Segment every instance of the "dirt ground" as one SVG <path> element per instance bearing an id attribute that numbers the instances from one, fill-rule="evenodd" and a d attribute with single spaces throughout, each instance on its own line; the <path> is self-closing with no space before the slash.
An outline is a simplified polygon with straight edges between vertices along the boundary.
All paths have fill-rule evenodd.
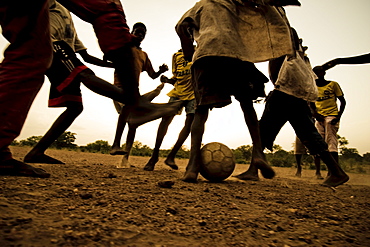
<path id="1" fill-rule="evenodd" d="M 40 165 L 53 175 L 47 179 L 12 177 L 0 177 L 0 246 L 151 246 L 155 247 L 166 246 L 279 246 L 283 247 L 296 246 L 370 246 L 370 175 L 350 174 L 351 180 L 346 184 L 338 187 L 335 191 L 319 185 L 320 181 L 314 179 L 314 171 L 304 170 L 302 178 L 294 178 L 295 168 L 276 168 L 277 177 L 271 180 L 263 179 L 257 182 L 241 181 L 231 177 L 221 183 L 210 183 L 201 177 L 196 184 L 186 183 L 180 180 L 184 172 L 186 160 L 177 161 L 180 168 L 177 172 L 166 167 L 161 159 L 154 171 L 150 172 L 142 169 L 149 157 L 132 157 L 130 161 L 134 167 L 127 169 L 116 168 L 122 157 L 109 155 L 50 150 L 46 153 L 67 163 L 63 165 Z M 15 158 L 22 159 L 30 148 L 12 147 Z M 170 188 L 159 187 L 158 182 L 173 181 L 174 185 Z M 237 165 L 234 175 L 246 170 L 247 165 Z"/>

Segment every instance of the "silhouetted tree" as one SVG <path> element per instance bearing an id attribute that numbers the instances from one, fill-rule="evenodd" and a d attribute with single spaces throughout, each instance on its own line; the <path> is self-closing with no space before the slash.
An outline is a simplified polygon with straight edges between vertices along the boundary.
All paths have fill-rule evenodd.
<path id="1" fill-rule="evenodd" d="M 236 161 L 236 163 L 241 164 L 245 164 L 249 163 L 252 155 L 252 148 L 254 148 L 250 145 L 243 145 L 233 150 L 233 153 Z"/>
<path id="2" fill-rule="evenodd" d="M 33 147 L 34 146 L 41 140 L 42 136 L 31 136 L 24 140 L 20 140 L 19 145 L 22 146 L 29 146 Z"/>
<path id="3" fill-rule="evenodd" d="M 57 138 L 50 147 L 52 147 L 58 149 L 66 148 L 75 149 L 78 147 L 76 144 L 74 144 L 76 137 L 75 138 L 76 133 L 73 133 L 68 131 L 66 132 L 65 132 Z"/>
<path id="4" fill-rule="evenodd" d="M 97 152 L 104 153 L 104 154 L 109 153 L 109 152 L 111 148 L 107 141 L 99 140 L 98 140 L 93 143 L 90 143 L 83 147 L 81 147 L 81 152 L 82 151 L 85 151 L 83 150 L 82 149 L 86 149 L 88 152 L 92 152 L 97 153 Z"/>
<path id="5" fill-rule="evenodd" d="M 139 141 L 135 141 L 133 144 L 132 148 L 131 153 L 133 156 L 151 156 L 152 152 L 152 150 L 149 146 L 145 145 L 144 145 L 140 142 Z"/>

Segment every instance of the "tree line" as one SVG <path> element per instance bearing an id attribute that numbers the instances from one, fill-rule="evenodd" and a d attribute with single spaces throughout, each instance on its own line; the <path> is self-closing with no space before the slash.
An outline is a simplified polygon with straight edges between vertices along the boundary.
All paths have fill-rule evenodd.
<path id="1" fill-rule="evenodd" d="M 364 173 L 369 170 L 368 166 L 370 166 L 370 153 L 367 153 L 360 155 L 357 149 L 346 147 L 349 143 L 347 139 L 338 135 L 340 155 L 340 164 L 344 170 L 353 172 Z M 56 149 L 64 149 L 83 152 L 99 153 L 108 154 L 111 149 L 111 145 L 109 145 L 108 141 L 98 140 L 85 146 L 79 146 L 73 142 L 75 142 L 77 134 L 67 131 L 62 134 L 50 147 Z M 272 151 L 265 152 L 267 159 L 272 166 L 279 167 L 295 167 L 296 163 L 294 153 L 293 151 L 287 151 L 278 145 L 274 145 Z M 252 145 L 243 145 L 235 149 L 232 149 L 237 164 L 249 164 L 252 154 Z M 139 141 L 135 141 L 132 148 L 131 153 L 132 156 L 145 156 L 149 157 L 152 155 L 153 149 L 148 146 L 143 144 Z M 32 147 L 38 143 L 42 136 L 31 136 L 24 140 L 14 140 L 11 145 L 16 146 L 28 146 Z M 314 158 L 310 155 L 303 155 L 303 166 L 308 169 L 314 169 Z M 176 158 L 182 159 L 186 159 L 190 157 L 190 150 L 183 146 L 177 153 Z M 166 157 L 171 149 L 161 149 L 159 153 L 160 157 Z M 322 170 L 326 169 L 325 165 L 322 163 Z M 125 148 L 125 143 L 122 147 Z"/>

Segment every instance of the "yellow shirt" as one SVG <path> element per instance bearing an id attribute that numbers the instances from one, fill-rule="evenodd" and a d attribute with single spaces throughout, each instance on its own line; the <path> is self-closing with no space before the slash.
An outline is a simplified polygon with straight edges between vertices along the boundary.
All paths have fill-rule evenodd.
<path id="1" fill-rule="evenodd" d="M 181 100 L 190 100 L 194 99 L 194 90 L 191 81 L 191 68 L 192 62 L 187 62 L 184 58 L 184 56 L 182 52 L 178 52 L 173 55 L 172 64 L 172 72 L 174 76 L 170 79 L 172 79 L 176 80 L 174 87 L 167 95 L 170 97 L 175 97 L 180 99 Z"/>
<path id="2" fill-rule="evenodd" d="M 340 87 L 338 83 L 334 81 L 331 81 L 331 82 L 324 86 L 318 87 L 318 98 L 316 102 L 315 103 L 317 110 L 318 113 L 324 116 L 334 116 L 338 115 L 338 107 L 336 101 L 337 101 L 337 97 L 342 96 L 343 96 L 343 92 Z"/>

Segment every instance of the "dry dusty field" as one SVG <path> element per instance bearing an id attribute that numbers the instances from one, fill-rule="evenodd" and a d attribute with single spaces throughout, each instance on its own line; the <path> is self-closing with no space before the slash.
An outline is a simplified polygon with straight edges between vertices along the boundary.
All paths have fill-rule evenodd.
<path id="1" fill-rule="evenodd" d="M 319 185 L 321 181 L 314 179 L 314 171 L 304 170 L 302 178 L 294 178 L 295 168 L 276 168 L 277 177 L 271 180 L 262 179 L 256 182 L 248 181 L 240 181 L 231 177 L 221 183 L 211 183 L 201 177 L 196 184 L 186 183 L 180 180 L 184 172 L 187 160 L 177 161 L 180 168 L 177 172 L 166 167 L 162 158 L 153 172 L 142 170 L 149 157 L 131 157 L 130 161 L 133 167 L 126 169 L 115 168 L 122 158 L 119 156 L 52 150 L 46 153 L 67 163 L 63 165 L 36 164 L 53 174 L 47 179 L 0 176 L 0 246 L 151 246 L 155 247 L 166 246 L 170 247 L 191 246 L 266 246 L 270 247 L 309 246 L 370 246 L 370 175 L 358 174 L 349 174 L 351 179 L 347 184 L 338 187 L 335 191 Z M 12 147 L 15 158 L 22 159 L 30 148 Z M 158 186 L 158 182 L 174 181 L 172 188 L 165 188 Z M 246 170 L 247 165 L 237 165 L 234 175 Z"/>

